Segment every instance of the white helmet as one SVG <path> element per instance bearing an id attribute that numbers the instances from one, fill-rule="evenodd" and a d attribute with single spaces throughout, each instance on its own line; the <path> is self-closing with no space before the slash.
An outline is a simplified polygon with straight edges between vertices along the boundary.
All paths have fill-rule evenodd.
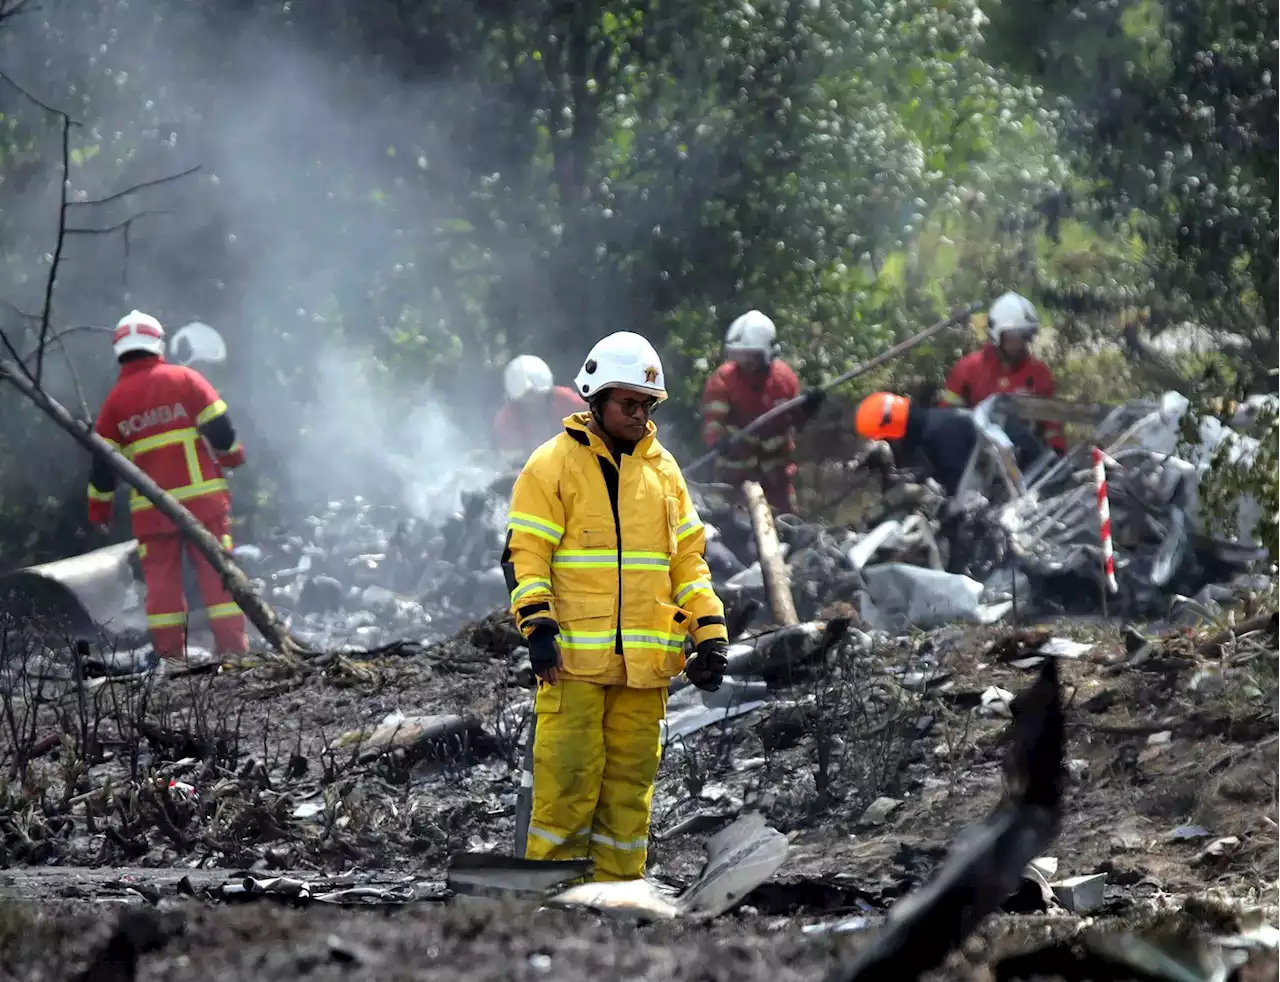
<path id="1" fill-rule="evenodd" d="M 593 346 L 575 380 L 578 393 L 587 399 L 604 390 L 616 387 L 624 387 L 650 393 L 660 402 L 667 398 L 663 369 L 656 350 L 644 337 L 630 332 L 617 332 L 602 339 Z"/>
<path id="2" fill-rule="evenodd" d="M 757 352 L 769 363 L 777 353 L 777 332 L 774 322 L 766 315 L 758 310 L 750 310 L 733 321 L 726 333 L 724 347 L 727 353 L 742 352 Z"/>
<path id="3" fill-rule="evenodd" d="M 987 329 L 988 337 L 992 343 L 998 347 L 1005 333 L 1019 332 L 1033 337 L 1038 331 L 1040 326 L 1035 306 L 1024 297 L 1014 292 L 1007 292 L 995 300 L 989 308 Z"/>
<path id="4" fill-rule="evenodd" d="M 219 365 L 225 362 L 227 357 L 227 349 L 225 341 L 217 330 L 206 324 L 199 322 L 191 322 L 178 330 L 169 341 L 169 355 L 172 360 L 181 365 L 188 366 L 199 363 L 214 365 Z"/>
<path id="5" fill-rule="evenodd" d="M 532 392 L 539 393 L 549 392 L 553 386 L 553 375 L 548 365 L 541 359 L 535 356 L 521 355 L 511 360 L 505 368 L 503 377 L 505 390 L 508 400 L 515 401 Z"/>
<path id="6" fill-rule="evenodd" d="M 165 333 L 158 319 L 134 309 L 117 323 L 113 338 L 113 349 L 117 358 L 129 352 L 140 351 L 155 355 L 163 355 L 165 348 Z"/>

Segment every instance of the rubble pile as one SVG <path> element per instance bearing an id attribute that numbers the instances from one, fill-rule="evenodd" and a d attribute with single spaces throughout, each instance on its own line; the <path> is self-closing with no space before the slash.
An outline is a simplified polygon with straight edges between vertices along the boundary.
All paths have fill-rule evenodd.
<path id="1" fill-rule="evenodd" d="M 1198 484 L 1212 454 L 1224 445 L 1241 466 L 1248 466 L 1257 444 L 1210 419 L 1201 425 L 1201 445 L 1185 459 L 1176 456 L 1187 399 L 1171 392 L 1161 399 L 1136 401 L 1112 410 L 1089 437 L 1061 459 L 1048 452 L 1022 470 L 1004 426 L 1012 405 L 996 396 L 973 410 L 977 439 L 965 476 L 951 498 L 932 479 L 906 471 L 887 474 L 878 507 L 865 524 L 843 528 L 823 527 L 786 515 L 777 518 L 797 613 L 807 619 L 845 605 L 867 626 L 889 631 L 933 628 L 950 622 L 992 623 L 1012 613 L 1027 616 L 1102 613 L 1192 624 L 1210 621 L 1251 593 L 1266 593 L 1275 575 L 1265 569 L 1268 551 L 1252 540 L 1259 512 L 1258 503 L 1242 499 L 1231 537 L 1204 521 L 1199 509 Z M 708 560 L 727 605 L 766 600 L 764 578 L 758 564 L 746 509 L 733 504 L 727 488 L 703 485 L 692 488 L 709 528 Z M 1107 493 L 1115 555 L 1116 590 L 1109 592 L 1104 574 L 1101 523 L 1091 460 L 1096 447 L 1106 462 Z"/>
<path id="2" fill-rule="evenodd" d="M 506 498 L 494 490 L 460 492 L 460 508 L 443 510 L 435 520 L 406 516 L 396 508 L 372 505 L 360 498 L 331 502 L 323 512 L 307 518 L 301 531 L 283 530 L 235 549 L 233 555 L 269 602 L 288 620 L 295 636 L 319 651 L 343 644 L 372 648 L 396 639 L 426 642 L 442 639 L 466 623 L 506 604 L 507 592 L 499 566 L 506 516 Z"/>

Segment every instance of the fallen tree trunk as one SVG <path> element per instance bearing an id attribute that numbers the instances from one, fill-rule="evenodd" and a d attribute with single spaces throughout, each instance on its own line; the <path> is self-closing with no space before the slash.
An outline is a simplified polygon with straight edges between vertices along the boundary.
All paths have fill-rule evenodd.
<path id="1" fill-rule="evenodd" d="M 742 487 L 749 508 L 764 584 L 774 624 L 790 627 L 799 623 L 790 589 L 788 569 L 782 557 L 772 513 L 760 484 L 753 481 L 745 481 Z"/>
<path id="2" fill-rule="evenodd" d="M 224 585 L 241 610 L 272 647 L 286 657 L 295 657 L 308 653 L 304 646 L 295 641 L 273 610 L 254 590 L 248 579 L 213 535 L 183 506 L 134 464 L 114 449 L 86 424 L 72 416 L 69 411 L 40 388 L 20 368 L 9 361 L 0 359 L 0 379 L 6 379 L 79 443 L 91 452 L 104 458 L 120 478 L 136 489 L 187 537 L 218 572 Z"/>

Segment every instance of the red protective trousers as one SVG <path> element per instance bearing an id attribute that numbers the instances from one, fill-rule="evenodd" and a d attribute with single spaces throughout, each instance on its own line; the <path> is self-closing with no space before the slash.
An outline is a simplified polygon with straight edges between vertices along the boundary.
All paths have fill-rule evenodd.
<path id="1" fill-rule="evenodd" d="M 138 550 L 146 586 L 146 609 L 154 650 L 163 658 L 181 657 L 185 652 L 187 629 L 187 606 L 184 593 L 181 562 L 184 542 L 183 536 L 175 532 L 140 536 Z M 218 654 L 244 654 L 247 648 L 244 616 L 223 585 L 219 574 L 189 541 L 185 546 L 193 563 Z M 229 519 L 225 517 L 205 525 L 226 549 L 230 549 Z"/>

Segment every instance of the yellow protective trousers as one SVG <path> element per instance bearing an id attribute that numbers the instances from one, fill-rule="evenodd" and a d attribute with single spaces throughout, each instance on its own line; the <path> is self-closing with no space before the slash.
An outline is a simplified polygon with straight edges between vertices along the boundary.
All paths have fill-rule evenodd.
<path id="1" fill-rule="evenodd" d="M 592 859 L 596 881 L 625 880 L 644 876 L 654 781 L 661 756 L 660 724 L 665 714 L 668 689 L 604 685 L 562 678 L 554 685 L 540 684 L 535 701 L 536 726 L 533 751 L 532 804 L 525 858 L 543 860 Z"/>

